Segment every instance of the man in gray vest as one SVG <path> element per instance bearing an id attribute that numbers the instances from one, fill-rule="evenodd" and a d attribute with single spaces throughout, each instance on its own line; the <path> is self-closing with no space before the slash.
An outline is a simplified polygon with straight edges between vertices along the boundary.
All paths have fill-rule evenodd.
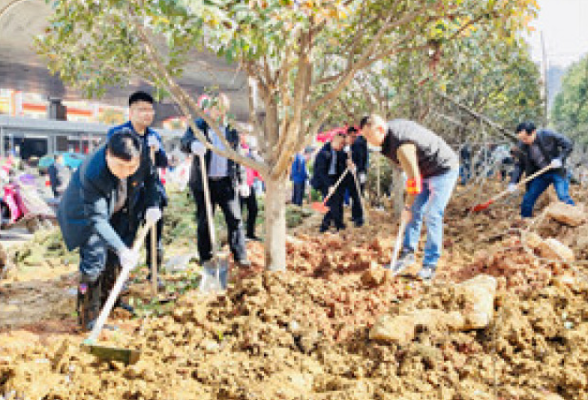
<path id="1" fill-rule="evenodd" d="M 423 267 L 417 276 L 424 280 L 431 280 L 434 276 L 438 261 L 441 255 L 443 240 L 443 221 L 444 211 L 450 198 L 459 174 L 459 162 L 457 154 L 449 147 L 445 141 L 428 129 L 412 121 L 398 119 L 387 122 L 379 115 L 373 114 L 363 118 L 360 123 L 360 128 L 368 143 L 374 146 L 380 146 L 382 154 L 401 167 L 407 176 L 405 205 L 400 218 L 406 225 L 402 251 L 398 261 L 392 268 L 395 273 L 399 273 L 416 261 L 414 253 L 418 244 L 423 220 L 425 216 L 427 227 L 427 240 L 424 248 Z"/>

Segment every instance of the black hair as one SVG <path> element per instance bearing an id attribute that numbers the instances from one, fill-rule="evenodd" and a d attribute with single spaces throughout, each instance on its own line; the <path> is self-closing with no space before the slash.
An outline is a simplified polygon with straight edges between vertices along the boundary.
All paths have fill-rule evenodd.
<path id="1" fill-rule="evenodd" d="M 360 121 L 360 125 L 359 123 L 360 129 L 362 129 L 367 125 L 372 123 L 371 118 L 368 116 L 364 116 Z"/>
<path id="2" fill-rule="evenodd" d="M 154 100 L 152 96 L 149 94 L 143 91 L 138 91 L 134 93 L 129 97 L 129 106 L 130 106 L 135 103 L 141 101 L 147 102 L 151 104 L 154 104 Z"/>
<path id="3" fill-rule="evenodd" d="M 347 130 L 347 134 L 357 133 L 358 131 L 356 127 L 354 126 L 349 126 Z"/>
<path id="4" fill-rule="evenodd" d="M 527 135 L 531 135 L 536 129 L 536 127 L 533 122 L 527 121 L 518 124 L 515 131 L 518 135 L 521 131 L 525 131 Z"/>
<path id="5" fill-rule="evenodd" d="M 114 157 L 126 161 L 130 161 L 136 157 L 140 156 L 142 151 L 142 145 L 141 141 L 137 135 L 133 133 L 130 129 L 127 128 L 113 134 L 108 140 L 106 150 Z"/>

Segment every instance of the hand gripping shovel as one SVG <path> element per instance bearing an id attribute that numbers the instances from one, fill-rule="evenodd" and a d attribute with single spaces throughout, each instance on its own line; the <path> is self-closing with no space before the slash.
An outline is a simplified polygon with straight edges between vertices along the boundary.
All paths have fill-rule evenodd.
<path id="1" fill-rule="evenodd" d="M 86 348 L 88 352 L 103 360 L 111 360 L 120 361 L 126 364 L 132 364 L 138 361 L 140 355 L 139 351 L 127 349 L 101 346 L 95 344 L 112 309 L 132 268 L 128 267 L 122 269 L 113 287 L 105 304 L 102 309 L 96 322 L 89 336 L 81 345 Z M 150 228 L 154 224 L 145 224 L 138 233 L 133 246 L 133 251 L 138 252 L 142 245 Z"/>
<path id="2" fill-rule="evenodd" d="M 349 167 L 347 167 L 343 174 L 340 177 L 336 182 L 333 187 L 331 191 L 325 198 L 322 202 L 314 202 L 310 205 L 314 210 L 324 214 L 328 212 L 329 208 L 326 204 L 332 195 L 333 195 L 344 178 L 349 171 Z"/>
<path id="3" fill-rule="evenodd" d="M 217 251 L 217 246 L 214 223 L 210 198 L 210 193 L 208 185 L 208 179 L 204 156 L 199 157 L 202 176 L 202 180 L 207 219 L 209 234 L 212 250 L 212 259 L 204 262 L 202 266 L 201 279 L 199 286 L 199 291 L 204 293 L 224 291 L 227 287 L 228 275 L 228 260 L 226 255 L 220 256 Z"/>
<path id="4" fill-rule="evenodd" d="M 496 195 L 489 200 L 485 203 L 481 203 L 475 206 L 470 211 L 475 212 L 481 211 L 486 209 L 493 203 L 511 192 L 507 191 L 509 190 L 505 190 Z M 537 177 L 552 169 L 552 165 L 549 165 L 540 170 L 521 181 L 517 185 L 517 190 L 521 186 L 532 180 Z"/>

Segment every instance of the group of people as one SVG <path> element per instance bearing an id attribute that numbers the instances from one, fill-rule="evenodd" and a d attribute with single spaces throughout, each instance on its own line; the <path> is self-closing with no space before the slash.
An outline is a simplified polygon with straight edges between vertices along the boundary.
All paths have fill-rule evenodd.
<path id="1" fill-rule="evenodd" d="M 129 97 L 129 121 L 108 131 L 107 141 L 91 154 L 75 172 L 62 195 L 57 214 L 64 240 L 69 250 L 80 249 L 80 283 L 78 289 L 78 314 L 83 328 L 91 330 L 121 268 L 136 266 L 140 256 L 131 246 L 141 223 L 157 224 L 157 257 L 159 266 L 163 257 L 161 242 L 163 213 L 168 201 L 164 186 L 158 176 L 158 169 L 167 167 L 168 161 L 161 137 L 151 126 L 154 115 L 154 100 L 148 93 L 138 92 Z M 338 134 L 322 147 L 316 156 L 311 184 L 328 199 L 329 212 L 325 216 L 320 227 L 322 233 L 333 227 L 338 230 L 345 229 L 342 208 L 346 192 L 352 201 L 352 220 L 357 227 L 365 224 L 361 200 L 368 169 L 368 144 L 379 147 L 383 155 L 402 168 L 407 177 L 405 204 L 401 219 L 406 228 L 400 257 L 392 268 L 397 274 L 414 262 L 423 221 L 427 223 L 427 237 L 419 276 L 423 279 L 433 279 L 442 250 L 444 213 L 459 175 L 459 158 L 444 140 L 427 128 L 408 120 L 385 121 L 380 115 L 373 114 L 360 119 L 358 128 L 350 127 L 345 134 Z M 208 194 L 213 210 L 217 205 L 223 213 L 228 230 L 229 246 L 237 267 L 246 268 L 250 266 L 245 244 L 247 239 L 258 240 L 255 231 L 257 205 L 252 183 L 260 177 L 238 163 L 209 150 L 210 146 L 223 150 L 227 144 L 237 153 L 261 161 L 254 145 L 248 145 L 226 118 L 231 104 L 226 95 L 220 94 L 205 110 L 223 131 L 219 133 L 200 118 L 193 124 L 203 136 L 188 128 L 181 140 L 181 151 L 193 155 L 189 186 L 196 205 L 197 245 L 201 265 L 213 258 L 205 198 Z M 550 183 L 554 183 L 559 198 L 573 205 L 561 173 L 565 159 L 572 150 L 571 142 L 561 135 L 547 131 L 537 131 L 531 123 L 525 123 L 518 127 L 520 157 L 513 175 L 513 184 L 519 180 L 523 172 L 528 175 L 548 164 L 552 167 L 550 171 L 531 182 L 523 203 L 523 216 L 530 216 L 535 200 Z M 301 205 L 307 174 L 304 155 L 298 154 L 292 166 L 291 176 L 294 182 L 293 202 Z M 248 207 L 247 229 L 243 229 L 241 207 Z M 150 246 L 146 246 L 148 251 L 147 264 L 151 263 Z M 131 308 L 119 300 L 117 304 L 124 308 Z M 206 138 L 208 145 L 199 140 L 198 136 Z M 201 157 L 207 170 L 201 170 Z"/>

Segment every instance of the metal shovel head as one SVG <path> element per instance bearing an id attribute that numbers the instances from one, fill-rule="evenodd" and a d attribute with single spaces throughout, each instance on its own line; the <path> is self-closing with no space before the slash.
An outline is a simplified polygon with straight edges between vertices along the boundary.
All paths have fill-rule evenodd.
<path id="1" fill-rule="evenodd" d="M 491 200 L 487 201 L 489 202 L 479 204 L 473 207 L 472 210 L 474 212 L 478 212 L 486 209 L 494 202 Z"/>
<path id="2" fill-rule="evenodd" d="M 199 291 L 205 293 L 218 293 L 226 290 L 228 282 L 228 256 L 223 257 L 219 256 L 217 258 L 204 262 L 201 274 L 201 279 L 199 287 Z"/>
<path id="3" fill-rule="evenodd" d="M 91 354 L 92 354 L 102 361 L 118 361 L 123 363 L 127 365 L 134 364 L 139 360 L 141 354 L 139 351 L 130 349 L 102 346 L 84 342 L 81 347 Z"/>
<path id="4" fill-rule="evenodd" d="M 323 214 L 325 214 L 329 211 L 329 207 L 324 204 L 326 203 L 322 202 L 312 202 L 311 205 L 312 209 L 319 212 Z"/>

